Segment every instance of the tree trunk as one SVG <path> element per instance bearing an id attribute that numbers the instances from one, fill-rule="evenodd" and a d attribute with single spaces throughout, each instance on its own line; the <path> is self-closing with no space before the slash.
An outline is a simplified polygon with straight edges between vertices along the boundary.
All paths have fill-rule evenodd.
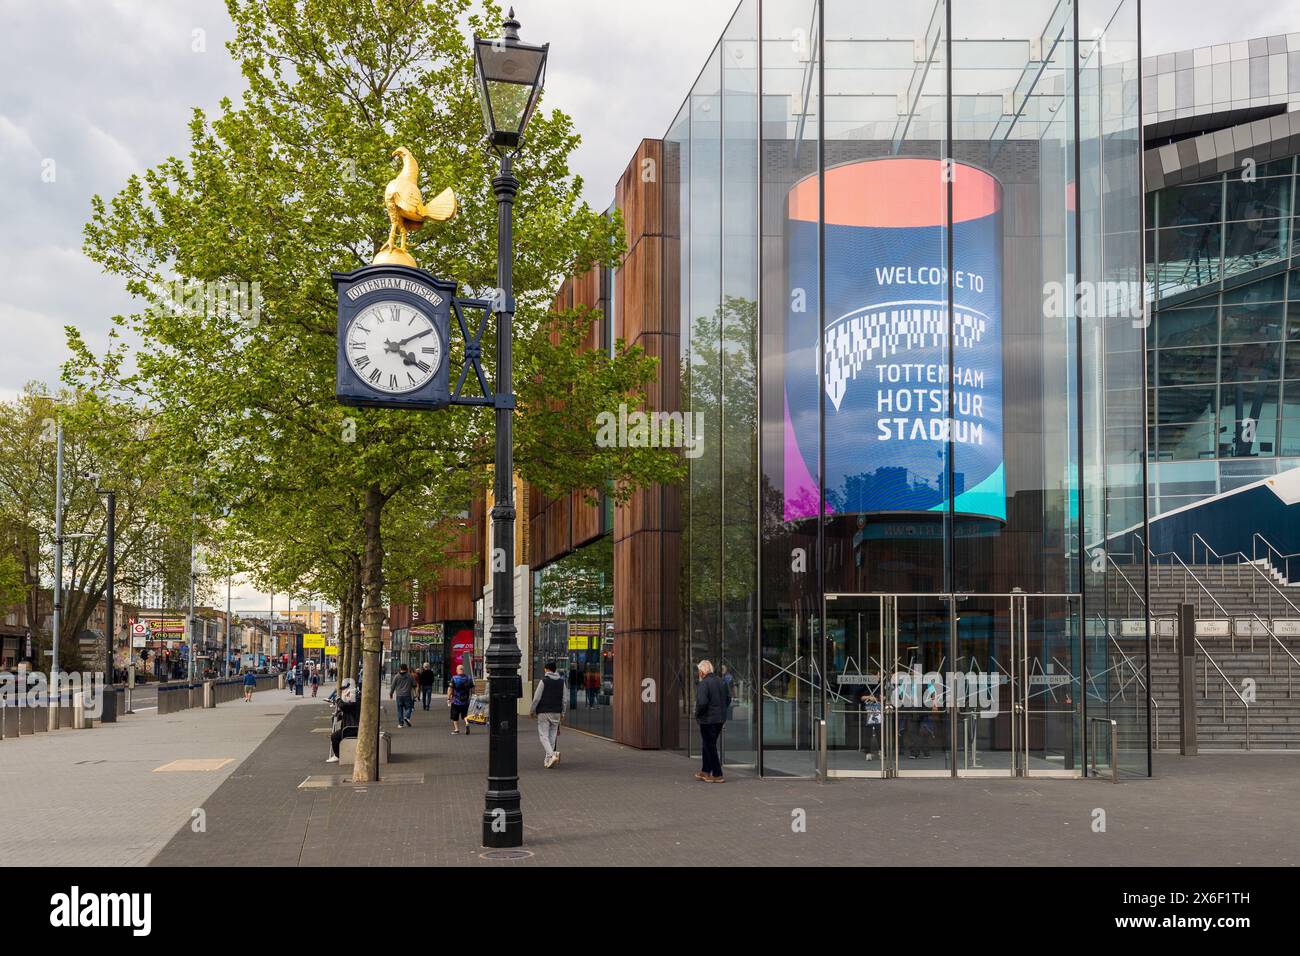
<path id="1" fill-rule="evenodd" d="M 361 581 L 361 564 L 359 560 L 354 565 L 353 598 L 351 605 L 350 637 L 352 644 L 350 659 L 351 676 L 355 681 L 359 672 L 361 643 L 361 615 L 363 600 L 363 591 Z"/>
<path id="2" fill-rule="evenodd" d="M 362 568 L 364 599 L 364 632 L 362 640 L 363 693 L 352 782 L 378 781 L 379 777 L 377 742 L 381 693 L 381 667 L 383 608 L 381 604 L 383 583 L 383 552 L 381 525 L 384 498 L 378 486 L 372 486 L 367 490 L 364 517 L 364 537 L 365 545 Z"/>
<path id="3" fill-rule="evenodd" d="M 349 630 L 351 619 L 351 609 L 352 591 L 350 580 L 347 589 L 339 599 L 339 612 L 337 634 L 338 656 L 336 660 L 337 674 L 337 687 L 341 688 L 344 680 L 349 674 L 349 657 L 351 646 Z"/>

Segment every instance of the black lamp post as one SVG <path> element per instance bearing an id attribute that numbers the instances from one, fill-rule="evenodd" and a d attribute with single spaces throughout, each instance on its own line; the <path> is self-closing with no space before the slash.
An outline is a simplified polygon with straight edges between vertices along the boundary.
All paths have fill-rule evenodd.
<path id="1" fill-rule="evenodd" d="M 493 609 L 489 643 L 485 656 L 489 685 L 489 771 L 482 830 L 482 845 L 491 848 L 521 847 L 523 831 L 517 760 L 518 700 L 522 692 L 514 601 L 514 540 L 516 515 L 513 488 L 512 416 L 514 405 L 512 373 L 512 321 L 515 309 L 512 287 L 512 207 L 519 185 L 512 173 L 512 164 L 542 88 L 549 45 L 535 46 L 519 41 L 519 24 L 511 7 L 500 38 L 474 38 L 476 76 L 491 148 L 501 157 L 500 173 L 491 180 L 498 205 L 498 286 L 493 301 L 497 332 L 496 422 L 493 528 Z"/>

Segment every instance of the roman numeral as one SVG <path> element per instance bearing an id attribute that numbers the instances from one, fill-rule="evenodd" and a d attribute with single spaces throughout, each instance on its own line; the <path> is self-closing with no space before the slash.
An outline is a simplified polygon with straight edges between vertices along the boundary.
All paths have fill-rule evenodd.
<path id="1" fill-rule="evenodd" d="M 396 375 L 390 372 L 389 379 L 389 388 L 396 388 L 398 385 L 398 380 Z"/>
<path id="2" fill-rule="evenodd" d="M 425 354 L 437 354 L 437 348 L 431 346 L 429 347 L 423 347 L 421 351 Z"/>
<path id="3" fill-rule="evenodd" d="M 372 384 L 378 382 L 381 376 L 381 371 L 377 368 L 372 370 L 369 376 L 369 380 Z"/>
<path id="4" fill-rule="evenodd" d="M 422 372 L 427 373 L 431 370 L 431 366 L 422 361 L 417 360 L 416 365 Z"/>
<path id="5" fill-rule="evenodd" d="M 392 321 L 396 322 L 400 321 L 401 310 L 399 306 L 395 306 L 391 309 Z"/>
<path id="6" fill-rule="evenodd" d="M 418 383 L 418 381 L 413 375 L 410 371 L 407 371 L 408 381 L 413 385 Z"/>
<path id="7" fill-rule="evenodd" d="M 363 355 L 358 357 L 354 360 L 354 364 L 359 370 L 364 368 L 369 365 L 371 361 L 368 355 Z"/>

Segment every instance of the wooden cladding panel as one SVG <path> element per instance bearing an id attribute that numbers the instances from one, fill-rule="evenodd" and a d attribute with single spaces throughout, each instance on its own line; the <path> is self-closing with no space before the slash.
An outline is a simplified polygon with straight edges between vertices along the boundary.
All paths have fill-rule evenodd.
<path id="1" fill-rule="evenodd" d="M 663 275 L 662 268 L 664 244 L 661 237 L 645 237 L 625 256 L 619 275 L 618 287 L 619 307 L 616 312 L 619 322 L 618 334 L 630 344 L 637 343 L 642 334 L 663 332 Z"/>
<path id="2" fill-rule="evenodd" d="M 663 231 L 663 149 L 661 141 L 646 139 L 641 142 L 636 153 L 617 184 L 615 201 L 623 216 L 626 248 L 630 253 L 644 236 L 660 236 Z"/>
<path id="3" fill-rule="evenodd" d="M 615 740 L 625 745 L 645 749 L 658 749 L 661 745 L 660 701 L 643 702 L 641 695 L 642 681 L 648 677 L 654 680 L 656 688 L 662 683 L 659 671 L 660 659 L 657 632 L 618 632 L 616 638 L 618 650 L 615 655 L 613 734 Z"/>

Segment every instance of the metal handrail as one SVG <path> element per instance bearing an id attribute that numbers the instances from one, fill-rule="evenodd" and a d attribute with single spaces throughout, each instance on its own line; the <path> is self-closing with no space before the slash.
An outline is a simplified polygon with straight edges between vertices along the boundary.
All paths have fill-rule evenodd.
<path id="1" fill-rule="evenodd" d="M 1193 561 L 1195 561 L 1195 547 L 1198 540 L 1206 552 L 1207 558 L 1212 555 L 1219 560 L 1221 567 L 1227 563 L 1226 559 L 1230 557 L 1239 557 L 1241 561 L 1235 562 L 1239 570 L 1243 564 L 1248 567 L 1272 589 L 1292 610 L 1296 615 L 1300 616 L 1300 609 L 1259 566 L 1255 558 L 1248 559 L 1244 553 L 1239 551 L 1221 555 L 1198 533 L 1194 532 L 1192 537 Z M 1252 578 L 1252 600 L 1257 596 L 1254 587 L 1254 578 Z M 1270 593 L 1269 616 L 1272 617 L 1271 598 Z M 1256 533 L 1256 537 L 1260 537 L 1268 546 L 1268 542 Z M 1240 584 L 1240 570 L 1237 577 Z"/>
<path id="2" fill-rule="evenodd" d="M 1213 594 L 1188 566 L 1176 552 L 1172 551 L 1156 554 L 1143 542 L 1149 558 L 1166 557 L 1172 557 L 1184 571 L 1187 578 L 1194 582 L 1202 593 L 1209 598 L 1225 619 L 1231 620 L 1231 616 Z M 1198 619 L 1201 612 L 1201 606 L 1198 593 L 1197 612 Z M 1186 602 L 1186 586 L 1184 586 L 1184 599 Z M 1142 540 L 1139 535 L 1134 534 L 1135 539 Z"/>
<path id="3" fill-rule="evenodd" d="M 1266 560 L 1271 555 L 1275 555 L 1282 560 L 1288 573 L 1284 575 L 1289 580 L 1290 558 L 1300 557 L 1300 552 L 1289 554 L 1284 554 L 1274 546 L 1260 533 L 1256 531 L 1252 536 L 1252 559 L 1256 554 L 1256 540 L 1263 542 L 1266 548 Z"/>
<path id="4" fill-rule="evenodd" d="M 1293 667 L 1300 667 L 1300 661 L 1286 646 L 1276 634 L 1269 623 L 1260 618 L 1257 613 L 1252 612 L 1252 616 L 1263 626 L 1267 635 L 1280 647 L 1289 659 L 1288 668 L 1288 700 L 1293 698 Z M 1269 674 L 1273 674 L 1273 644 L 1269 643 Z M 1253 634 L 1252 636 L 1252 651 L 1253 649 Z"/>
<path id="5" fill-rule="evenodd" d="M 1250 750 L 1250 732 L 1249 713 L 1250 705 L 1219 667 L 1200 640 L 1194 637 L 1194 644 L 1205 656 L 1203 696 L 1208 699 L 1209 689 L 1208 673 L 1211 665 L 1221 678 L 1224 687 L 1231 689 L 1245 710 L 1245 720 L 1244 749 Z M 1227 723 L 1226 691 L 1221 689 L 1222 707 L 1222 722 Z"/>

